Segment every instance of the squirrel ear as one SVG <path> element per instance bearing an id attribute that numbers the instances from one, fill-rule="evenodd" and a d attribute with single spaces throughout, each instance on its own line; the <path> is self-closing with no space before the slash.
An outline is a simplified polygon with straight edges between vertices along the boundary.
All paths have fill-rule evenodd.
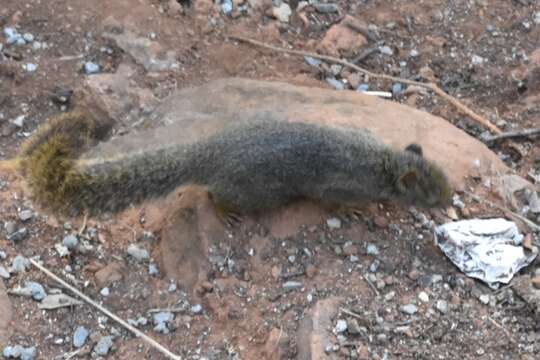
<path id="1" fill-rule="evenodd" d="M 409 170 L 400 176 L 398 180 L 399 185 L 403 187 L 405 189 L 409 189 L 415 186 L 418 180 L 418 176 L 417 172 L 413 170 Z"/>
<path id="2" fill-rule="evenodd" d="M 405 149 L 405 151 L 408 151 L 416 154 L 421 157 L 423 156 L 423 151 L 422 146 L 416 143 L 410 143 Z"/>

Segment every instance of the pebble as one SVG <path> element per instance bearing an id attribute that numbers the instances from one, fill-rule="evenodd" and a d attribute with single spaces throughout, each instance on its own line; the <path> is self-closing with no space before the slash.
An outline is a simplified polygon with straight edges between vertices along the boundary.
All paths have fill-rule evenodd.
<path id="1" fill-rule="evenodd" d="M 7 279 L 11 278 L 10 277 L 10 274 L 8 270 L 4 267 L 0 265 L 0 278 Z"/>
<path id="2" fill-rule="evenodd" d="M 28 234 L 28 230 L 24 227 L 19 229 L 10 235 L 8 236 L 8 240 L 10 240 L 14 242 L 18 242 L 26 238 Z"/>
<path id="3" fill-rule="evenodd" d="M 221 0 L 220 6 L 223 13 L 227 15 L 231 14 L 231 13 L 233 9 L 233 4 L 232 0 Z"/>
<path id="4" fill-rule="evenodd" d="M 419 56 L 419 51 L 415 49 L 412 49 L 410 52 L 410 57 L 415 57 Z"/>
<path id="5" fill-rule="evenodd" d="M 106 297 L 110 295 L 110 289 L 107 287 L 103 288 L 100 292 L 100 294 L 105 297 Z"/>
<path id="6" fill-rule="evenodd" d="M 168 334 L 169 332 L 168 323 L 172 322 L 174 318 L 174 317 L 173 313 L 169 312 L 160 312 L 153 315 L 154 328 L 154 332 L 155 331 L 159 333 Z"/>
<path id="7" fill-rule="evenodd" d="M 378 247 L 374 244 L 368 244 L 366 248 L 367 254 L 370 255 L 379 255 L 379 251 Z"/>
<path id="8" fill-rule="evenodd" d="M 33 214 L 31 210 L 24 210 L 20 212 L 19 215 L 20 220 L 24 222 L 29 220 L 32 218 Z M 22 122 L 21 125 L 15 124 L 17 126 L 22 127 Z M 23 118 L 24 120 L 24 116 L 23 114 Z M 16 119 L 14 122 L 14 124 L 16 120 L 17 121 Z"/>
<path id="9" fill-rule="evenodd" d="M 24 40 L 28 43 L 32 43 L 34 40 L 34 35 L 33 35 L 30 33 L 26 33 L 22 36 Z"/>
<path id="10" fill-rule="evenodd" d="M 473 55 L 471 59 L 472 64 L 475 65 L 480 65 L 484 63 L 487 60 L 482 57 L 477 55 Z"/>
<path id="11" fill-rule="evenodd" d="M 322 61 L 318 59 L 308 56 L 304 56 L 304 60 L 308 65 L 313 66 L 317 66 L 321 65 Z"/>
<path id="12" fill-rule="evenodd" d="M 113 345 L 113 337 L 111 336 L 103 336 L 97 343 L 94 348 L 94 352 L 98 355 L 103 356 L 107 355 Z"/>
<path id="13" fill-rule="evenodd" d="M 322 13 L 337 13 L 339 12 L 339 8 L 337 4 L 331 3 L 324 3 L 316 2 L 311 5 L 316 9 L 317 12 Z"/>
<path id="14" fill-rule="evenodd" d="M 490 300 L 490 296 L 487 294 L 484 294 L 480 295 L 478 299 L 479 299 L 479 301 L 485 305 L 489 304 Z"/>
<path id="15" fill-rule="evenodd" d="M 535 12 L 534 18 L 534 22 L 536 25 L 540 25 L 540 11 L 536 13 Z"/>
<path id="16" fill-rule="evenodd" d="M 442 313 L 442 314 L 446 314 L 447 313 L 449 308 L 448 306 L 448 302 L 444 300 L 438 300 L 436 303 L 436 309 Z"/>
<path id="17" fill-rule="evenodd" d="M 341 228 L 341 220 L 337 218 L 330 218 L 325 222 L 327 222 L 327 226 L 331 229 L 337 229 Z"/>
<path id="18" fill-rule="evenodd" d="M 40 301 L 44 299 L 47 295 L 44 288 L 40 283 L 31 281 L 29 281 L 25 283 L 25 287 L 29 289 L 34 300 Z"/>
<path id="19" fill-rule="evenodd" d="M 392 93 L 394 96 L 397 95 L 403 91 L 403 85 L 400 83 L 394 83 L 392 86 Z"/>
<path id="20" fill-rule="evenodd" d="M 151 275 L 155 276 L 159 275 L 159 270 L 156 264 L 152 263 L 150 263 L 148 269 L 149 275 Z"/>
<path id="21" fill-rule="evenodd" d="M 37 69 L 38 65 L 34 63 L 25 63 L 27 64 L 23 64 L 23 69 L 27 71 L 28 72 L 35 72 Z"/>
<path id="22" fill-rule="evenodd" d="M 17 255 L 13 260 L 11 265 L 10 272 L 20 273 L 25 271 L 31 265 L 28 259 L 21 255 Z"/>
<path id="23" fill-rule="evenodd" d="M 531 279 L 532 284 L 534 288 L 539 289 L 540 289 L 540 275 L 537 275 Z M 536 274 L 536 271 L 535 272 Z"/>
<path id="24" fill-rule="evenodd" d="M 8 235 L 9 235 L 13 234 L 16 230 L 16 223 L 13 221 L 8 221 L 4 223 L 4 228 L 7 234 Z"/>
<path id="25" fill-rule="evenodd" d="M 200 304 L 196 304 L 192 306 L 191 305 L 190 311 L 194 314 L 201 314 L 203 310 L 202 306 Z"/>
<path id="26" fill-rule="evenodd" d="M 338 76 L 341 72 L 343 68 L 343 66 L 338 64 L 334 64 L 330 66 L 330 71 L 334 76 Z"/>
<path id="27" fill-rule="evenodd" d="M 289 291 L 297 290 L 302 288 L 303 286 L 304 285 L 300 282 L 294 281 L 286 281 L 282 286 L 284 290 Z"/>
<path id="28" fill-rule="evenodd" d="M 340 91 L 345 89 L 345 84 L 339 80 L 329 77 L 327 79 L 326 77 L 326 82 L 330 85 L 335 89 Z"/>
<path id="29" fill-rule="evenodd" d="M 285 23 L 289 22 L 290 17 L 292 13 L 291 9 L 289 5 L 283 2 L 277 7 L 273 7 L 272 12 L 272 13 L 276 19 L 280 21 Z"/>
<path id="30" fill-rule="evenodd" d="M 149 252 L 145 249 L 141 248 L 134 244 L 132 244 L 128 246 L 127 253 L 131 256 L 137 260 L 141 261 L 149 259 Z"/>
<path id="31" fill-rule="evenodd" d="M 418 298 L 423 302 L 425 303 L 429 302 L 429 295 L 425 292 L 423 291 L 418 294 Z"/>
<path id="32" fill-rule="evenodd" d="M 171 282 L 169 285 L 168 290 L 170 292 L 175 292 L 177 289 L 177 284 L 175 282 Z"/>
<path id="33" fill-rule="evenodd" d="M 76 236 L 72 234 L 65 236 L 62 243 L 65 247 L 69 249 L 74 249 L 78 244 L 78 240 L 77 236 Z"/>
<path id="34" fill-rule="evenodd" d="M 418 310 L 417 306 L 416 306 L 413 304 L 408 304 L 400 307 L 400 311 L 406 314 L 411 315 L 415 314 Z"/>
<path id="35" fill-rule="evenodd" d="M 348 327 L 347 322 L 344 320 L 342 319 L 338 319 L 336 325 L 334 329 L 336 333 L 342 333 L 346 331 Z"/>
<path id="36" fill-rule="evenodd" d="M 4 251 L 0 251 L 0 260 L 3 260 L 7 258 L 7 256 L 5 252 Z"/>
<path id="37" fill-rule="evenodd" d="M 139 318 L 135 320 L 133 319 L 128 319 L 128 323 L 133 326 L 137 327 L 139 326 L 143 326 L 147 325 L 148 321 L 149 320 L 145 317 L 139 317 Z"/>
<path id="38" fill-rule="evenodd" d="M 79 348 L 81 348 L 86 342 L 89 335 L 89 331 L 83 326 L 79 326 L 75 331 L 73 335 L 73 343 L 74 347 Z"/>
<path id="39" fill-rule="evenodd" d="M 92 62 L 86 62 L 84 65 L 84 70 L 86 74 L 94 74 L 99 73 L 100 69 L 99 65 Z"/>
<path id="40" fill-rule="evenodd" d="M 357 87 L 356 91 L 359 92 L 364 92 L 369 90 L 369 85 L 367 84 L 361 84 Z"/>
<path id="41" fill-rule="evenodd" d="M 393 51 L 389 46 L 383 46 L 378 48 L 381 54 L 389 56 L 392 56 L 394 52 Z"/>
<path id="42" fill-rule="evenodd" d="M 32 360 L 36 358 L 37 354 L 37 348 L 34 346 L 25 348 L 25 347 L 18 345 L 13 346 L 6 346 L 3 351 L 3 356 L 6 358 L 12 358 L 24 360 Z"/>
<path id="43" fill-rule="evenodd" d="M 347 322 L 347 328 L 348 332 L 352 335 L 356 335 L 360 334 L 361 330 L 361 329 L 356 319 L 349 319 Z"/>

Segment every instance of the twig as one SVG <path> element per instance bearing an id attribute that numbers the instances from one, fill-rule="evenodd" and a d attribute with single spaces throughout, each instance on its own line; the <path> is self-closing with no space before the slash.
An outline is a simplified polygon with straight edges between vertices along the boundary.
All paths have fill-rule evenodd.
<path id="1" fill-rule="evenodd" d="M 357 314 L 352 311 L 345 308 L 340 308 L 340 311 L 352 317 L 362 320 L 364 319 L 361 315 Z"/>
<path id="2" fill-rule="evenodd" d="M 362 277 L 364 278 L 364 279 L 368 284 L 374 292 L 377 297 L 381 296 L 380 295 L 379 291 L 377 289 L 373 283 L 367 278 L 367 276 Z"/>
<path id="3" fill-rule="evenodd" d="M 524 222 L 527 225 L 533 230 L 537 232 L 540 232 L 540 228 L 537 224 L 523 216 L 503 206 L 497 204 L 467 191 L 463 191 L 467 194 L 478 200 L 498 209 L 504 212 L 508 212 L 509 213 L 513 216 Z"/>
<path id="4" fill-rule="evenodd" d="M 486 142 L 492 142 L 504 139 L 535 136 L 540 135 L 540 128 L 530 128 L 532 129 L 527 129 L 516 131 L 505 132 L 497 135 L 492 136 L 488 136 L 483 139 Z"/>
<path id="5" fill-rule="evenodd" d="M 299 56 L 307 56 L 334 63 L 340 64 L 353 69 L 370 77 L 388 80 L 405 84 L 420 86 L 431 90 L 441 97 L 457 109 L 478 123 L 487 128 L 496 134 L 501 134 L 502 132 L 499 128 L 490 122 L 485 118 L 477 114 L 454 97 L 446 93 L 434 83 L 424 83 L 383 74 L 374 73 L 345 60 L 330 56 L 309 52 L 282 48 L 251 39 L 233 35 L 229 35 L 229 38 L 242 42 L 279 52 L 291 54 Z"/>
<path id="6" fill-rule="evenodd" d="M 505 328 L 495 320 L 491 317 L 488 316 L 488 320 L 494 325 L 504 332 L 504 333 L 509 339 L 512 343 L 513 343 L 517 342 L 515 340 L 507 329 Z"/>
<path id="7" fill-rule="evenodd" d="M 85 212 L 82 225 L 81 226 L 78 232 L 78 235 L 81 236 L 85 230 L 87 225 L 88 215 L 88 214 L 89 213 Z"/>
<path id="8" fill-rule="evenodd" d="M 173 353 L 161 345 L 156 341 L 111 312 L 97 303 L 87 296 L 63 280 L 34 260 L 30 258 L 30 263 L 51 278 L 68 289 L 73 293 L 90 305 L 97 309 L 118 323 L 137 336 L 141 338 L 157 350 L 164 354 L 170 359 L 179 360 L 183 359 L 180 356 Z"/>

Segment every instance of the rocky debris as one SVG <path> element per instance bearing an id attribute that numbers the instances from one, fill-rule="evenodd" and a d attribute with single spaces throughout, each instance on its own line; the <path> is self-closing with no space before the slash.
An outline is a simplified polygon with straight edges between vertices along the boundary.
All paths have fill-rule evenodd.
<path id="1" fill-rule="evenodd" d="M 12 273 L 21 273 L 25 271 L 26 269 L 30 268 L 31 265 L 28 259 L 21 255 L 18 255 L 13 259 L 12 264 L 9 270 Z"/>
<path id="2" fill-rule="evenodd" d="M 150 258 L 150 254 L 149 253 L 146 249 L 142 248 L 135 244 L 130 244 L 128 247 L 127 251 L 128 255 L 139 261 L 145 261 L 149 259 Z"/>
<path id="3" fill-rule="evenodd" d="M 4 358 L 8 359 L 12 359 L 31 360 L 35 359 L 37 355 L 37 348 L 34 346 L 28 347 L 24 347 L 20 345 L 13 346 L 6 346 L 3 350 L 2 355 L 3 353 Z"/>
<path id="4" fill-rule="evenodd" d="M 400 307 L 400 311 L 404 313 L 409 315 L 413 315 L 417 313 L 418 309 L 418 308 L 416 305 L 412 304 L 407 304 Z"/>
<path id="5" fill-rule="evenodd" d="M 4 267 L 0 265 L 0 277 L 4 279 L 8 279 L 10 278 L 10 274 L 8 270 Z"/>
<path id="6" fill-rule="evenodd" d="M 157 72 L 169 70 L 179 69 L 179 65 L 176 61 L 176 53 L 171 50 L 165 50 L 158 42 L 150 40 L 146 37 L 141 37 L 130 31 L 125 30 L 121 33 L 104 33 L 102 37 L 114 41 L 118 47 L 119 47 L 133 58 L 137 63 L 141 65 L 149 72 Z"/>
<path id="7" fill-rule="evenodd" d="M 113 337 L 111 336 L 102 336 L 96 344 L 93 349 L 94 353 L 99 356 L 106 356 L 110 351 L 113 347 Z"/>
<path id="8" fill-rule="evenodd" d="M 285 2 L 281 2 L 278 6 L 274 6 L 272 9 L 272 15 L 278 20 L 285 23 L 288 23 L 291 15 L 292 13 L 290 6 L 286 3 Z"/>
<path id="9" fill-rule="evenodd" d="M 26 227 L 23 227 L 10 234 L 7 238 L 15 243 L 19 242 L 25 239 L 29 234 L 28 230 Z"/>
<path id="10" fill-rule="evenodd" d="M 172 324 L 173 319 L 174 321 L 174 314 L 170 312 L 158 312 L 153 315 L 154 331 L 158 332 L 159 333 L 167 334 L 171 331 L 170 327 Z"/>
<path id="11" fill-rule="evenodd" d="M 76 235 L 70 234 L 63 238 L 62 244 L 68 249 L 70 250 L 75 249 L 78 245 L 79 243 L 78 239 Z"/>
<path id="12" fill-rule="evenodd" d="M 368 41 L 365 36 L 351 29 L 346 23 L 351 22 L 356 23 L 355 19 L 347 15 L 340 23 L 331 26 L 320 43 L 318 47 L 319 50 L 326 54 L 339 57 L 343 53 L 354 52 L 359 50 L 366 45 L 367 45 Z"/>
<path id="13" fill-rule="evenodd" d="M 90 334 L 89 330 L 88 330 L 83 326 L 78 326 L 73 335 L 73 346 L 77 348 L 80 348 L 84 346 Z"/>
<path id="14" fill-rule="evenodd" d="M 337 229 L 341 228 L 341 220 L 337 218 L 328 218 L 326 222 L 329 229 Z"/>
<path id="15" fill-rule="evenodd" d="M 38 306 L 39 309 L 48 310 L 52 310 L 57 309 L 63 307 L 70 307 L 83 304 L 82 302 L 71 297 L 65 294 L 59 293 L 61 294 L 48 294 L 41 302 Z"/>
<path id="16" fill-rule="evenodd" d="M 91 62 L 88 62 L 84 63 L 84 70 L 85 74 L 89 75 L 96 74 L 100 72 L 100 67 L 98 64 Z"/>
<path id="17" fill-rule="evenodd" d="M 25 222 L 33 218 L 33 212 L 30 210 L 24 210 L 19 213 L 19 219 L 23 222 Z M 18 127 L 22 127 L 22 122 L 21 125 Z"/>
<path id="18" fill-rule="evenodd" d="M 191 306 L 190 310 L 192 314 L 199 315 L 197 314 L 202 314 L 203 310 L 202 306 L 200 304 L 196 304 L 192 306 Z"/>

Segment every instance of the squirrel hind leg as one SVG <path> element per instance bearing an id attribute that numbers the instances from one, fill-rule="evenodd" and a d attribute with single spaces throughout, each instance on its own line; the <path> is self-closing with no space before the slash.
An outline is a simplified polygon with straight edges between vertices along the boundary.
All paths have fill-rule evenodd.
<path id="1" fill-rule="evenodd" d="M 229 227 L 235 227 L 239 226 L 243 219 L 239 211 L 237 211 L 231 203 L 217 196 L 211 192 L 209 192 L 209 196 L 214 205 L 215 212 L 220 221 L 225 225 Z"/>

